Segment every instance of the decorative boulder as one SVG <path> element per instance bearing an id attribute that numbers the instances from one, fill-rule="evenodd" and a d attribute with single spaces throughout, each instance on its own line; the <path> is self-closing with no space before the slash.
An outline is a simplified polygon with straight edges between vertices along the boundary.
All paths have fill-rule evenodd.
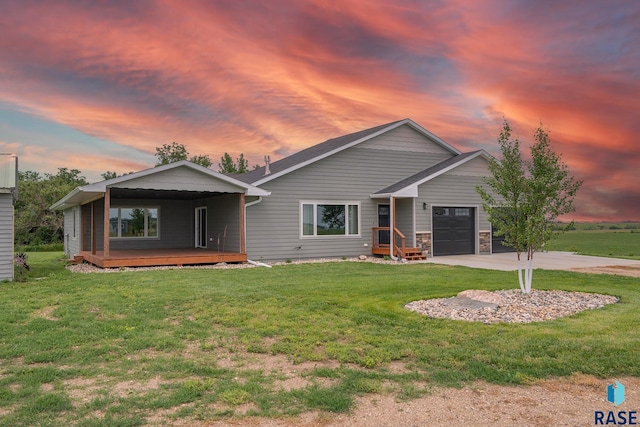
<path id="1" fill-rule="evenodd" d="M 478 301 L 495 304 L 500 304 L 502 301 L 501 297 L 495 293 L 484 290 L 466 290 L 461 292 L 456 296 L 460 297 L 472 299 Z"/>

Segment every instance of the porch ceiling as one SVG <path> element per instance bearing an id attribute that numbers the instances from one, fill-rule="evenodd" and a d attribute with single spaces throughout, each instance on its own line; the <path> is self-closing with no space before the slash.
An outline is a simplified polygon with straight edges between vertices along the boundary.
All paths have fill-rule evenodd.
<path id="1" fill-rule="evenodd" d="M 229 193 L 215 192 L 195 191 L 173 190 L 136 189 L 111 188 L 111 198 L 130 199 L 160 199 L 183 200 L 193 200 Z"/>

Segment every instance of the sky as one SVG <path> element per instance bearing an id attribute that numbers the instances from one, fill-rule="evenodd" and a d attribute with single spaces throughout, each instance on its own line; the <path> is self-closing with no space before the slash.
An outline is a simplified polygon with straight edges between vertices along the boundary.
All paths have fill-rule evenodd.
<path id="1" fill-rule="evenodd" d="M 534 0 L 461 0 L 439 1 L 397 0 L 288 0 L 196 1 L 188 0 L 56 1 L 0 0 L 0 152 L 18 153 L 20 169 L 55 174 L 60 167 L 79 170 L 92 183 L 108 170 L 122 174 L 154 166 L 156 147 L 178 141 L 193 155 L 209 155 L 216 167 L 225 151 L 235 158 L 242 152 L 251 164 L 261 163 L 268 153 L 273 161 L 325 140 L 408 117 L 463 152 L 482 148 L 499 157 L 497 137 L 506 118 L 526 152 L 539 125 L 549 132 L 553 149 L 560 154 L 574 176 L 585 181 L 576 198 L 576 211 L 569 220 L 640 220 L 640 1 Z"/>

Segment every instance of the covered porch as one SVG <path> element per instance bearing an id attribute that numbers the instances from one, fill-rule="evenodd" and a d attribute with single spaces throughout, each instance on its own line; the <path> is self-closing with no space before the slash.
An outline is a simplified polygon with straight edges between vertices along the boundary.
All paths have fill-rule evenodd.
<path id="1" fill-rule="evenodd" d="M 223 262 L 246 262 L 245 196 L 267 197 L 270 193 L 190 162 L 181 161 L 77 188 L 52 207 L 65 210 L 65 254 L 76 262 L 85 261 L 104 268 L 125 267 L 212 264 Z"/>
<path id="2" fill-rule="evenodd" d="M 379 226 L 372 227 L 372 239 L 371 250 L 373 255 L 395 257 L 408 260 L 423 260 L 427 258 L 422 249 L 414 246 L 410 244 L 413 240 L 408 241 L 407 236 L 399 229 L 400 223 L 404 224 L 406 229 L 411 229 L 411 223 L 405 224 L 405 217 L 413 216 L 407 212 L 398 219 L 397 204 L 396 197 L 389 197 L 388 214 L 387 216 L 381 214 L 380 207 L 385 205 L 379 205 L 378 210 L 378 218 Z"/>

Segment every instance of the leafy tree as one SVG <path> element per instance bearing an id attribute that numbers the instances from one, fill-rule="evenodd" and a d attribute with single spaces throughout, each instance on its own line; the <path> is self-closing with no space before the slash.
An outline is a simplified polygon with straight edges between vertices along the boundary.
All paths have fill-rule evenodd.
<path id="1" fill-rule="evenodd" d="M 104 180 L 107 180 L 112 179 L 118 177 L 117 173 L 112 171 L 107 171 L 101 174 L 101 175 Z"/>
<path id="2" fill-rule="evenodd" d="M 189 158 L 189 154 L 185 146 L 176 142 L 172 142 L 171 144 L 164 144 L 160 147 L 156 147 L 156 158 L 157 156 L 156 166 L 164 165 L 183 160 L 188 160 L 192 162 L 208 168 L 212 166 L 212 162 L 208 155 L 197 155 Z"/>
<path id="3" fill-rule="evenodd" d="M 30 171 L 18 172 L 18 199 L 15 205 L 15 241 L 17 245 L 32 244 L 62 243 L 63 235 L 63 213 L 59 211 L 53 211 L 49 209 L 52 204 L 59 200 L 75 188 L 87 184 L 86 179 L 82 176 L 80 171 L 75 169 L 59 168 L 57 175 L 47 174 L 41 175 L 36 172 Z"/>
<path id="4" fill-rule="evenodd" d="M 240 174 L 249 171 L 248 162 L 244 157 L 243 153 L 241 153 L 234 163 L 234 161 L 229 153 L 225 152 L 221 158 L 221 162 L 218 164 L 219 168 L 219 172 L 223 173 L 232 174 Z"/>
<path id="5" fill-rule="evenodd" d="M 523 293 L 530 293 L 532 281 L 534 253 L 539 250 L 560 231 L 557 226 L 557 217 L 575 210 L 573 202 L 576 194 L 582 182 L 570 175 L 568 167 L 561 160 L 560 156 L 552 150 L 548 134 L 540 125 L 534 133 L 534 144 L 530 147 L 531 159 L 523 159 L 519 140 L 512 138 L 510 124 L 505 120 L 498 139 L 502 156 L 500 161 L 492 159 L 488 162 L 491 175 L 484 180 L 490 190 L 478 185 L 476 189 L 482 199 L 483 207 L 488 214 L 489 220 L 497 229 L 497 235 L 504 235 L 504 244 L 512 247 L 516 250 L 518 261 L 518 275 L 520 287 Z M 526 261 L 522 269 L 522 253 L 526 253 Z"/>

